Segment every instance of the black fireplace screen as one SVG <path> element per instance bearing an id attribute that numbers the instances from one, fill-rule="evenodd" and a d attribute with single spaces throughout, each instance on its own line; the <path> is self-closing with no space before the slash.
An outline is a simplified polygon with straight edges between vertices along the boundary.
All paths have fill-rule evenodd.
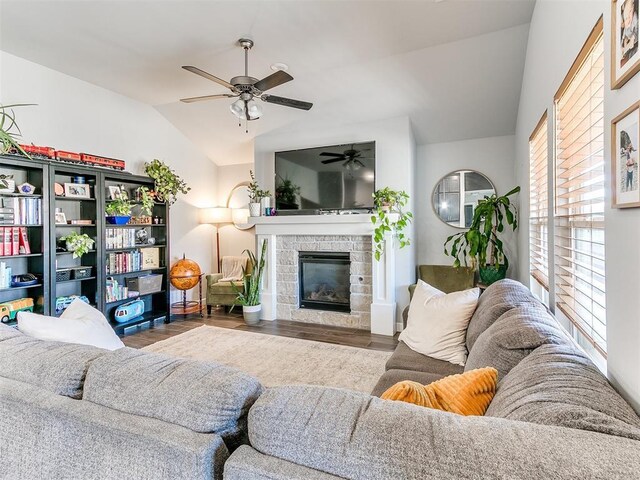
<path id="1" fill-rule="evenodd" d="M 299 307 L 304 308 L 337 311 L 350 312 L 350 257 L 348 252 L 343 253 L 337 252 L 299 252 Z"/>

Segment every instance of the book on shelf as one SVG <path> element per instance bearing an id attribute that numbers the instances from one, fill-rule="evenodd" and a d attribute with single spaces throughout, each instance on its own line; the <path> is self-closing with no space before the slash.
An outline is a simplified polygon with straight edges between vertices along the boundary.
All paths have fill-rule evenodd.
<path id="1" fill-rule="evenodd" d="M 2 236 L 4 255 L 7 256 L 13 255 L 12 245 L 13 247 L 12 238 L 12 227 L 3 227 L 3 234 Z"/>
<path id="2" fill-rule="evenodd" d="M 2 199 L 2 207 L 0 210 L 0 223 L 5 225 L 9 224 L 8 219 L 12 218 L 12 223 L 16 223 L 22 225 L 40 225 L 42 222 L 42 198 L 18 197 L 6 197 Z"/>
<path id="3" fill-rule="evenodd" d="M 106 241 L 106 249 L 110 250 L 126 248 L 132 248 L 136 247 L 135 233 L 134 229 L 111 228 L 107 228 L 105 237 Z"/>
<path id="4" fill-rule="evenodd" d="M 12 269 L 11 267 L 7 266 L 6 262 L 0 262 L 0 288 L 10 288 L 11 285 Z"/>
<path id="5" fill-rule="evenodd" d="M 25 227 L 20 227 L 19 242 L 19 253 L 22 254 L 31 254 L 31 251 L 27 233 L 27 228 Z"/>
<path id="6" fill-rule="evenodd" d="M 107 256 L 106 268 L 107 274 L 117 274 L 135 272 L 143 269 L 142 256 L 141 252 L 138 250 L 127 252 L 109 253 Z"/>
<path id="7" fill-rule="evenodd" d="M 20 248 L 19 250 L 20 242 L 20 227 L 12 227 L 11 230 L 12 251 L 12 255 L 16 255 L 20 254 Z"/>

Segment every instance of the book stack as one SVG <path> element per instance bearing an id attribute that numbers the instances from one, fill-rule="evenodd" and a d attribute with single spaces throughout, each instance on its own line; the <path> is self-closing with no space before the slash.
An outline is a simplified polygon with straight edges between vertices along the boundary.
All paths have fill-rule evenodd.
<path id="1" fill-rule="evenodd" d="M 0 256 L 7 256 L 31 254 L 31 250 L 27 233 L 27 227 L 0 227 Z"/>
<path id="2" fill-rule="evenodd" d="M 7 266 L 6 262 L 0 262 L 0 288 L 11 288 L 12 267 Z"/>
<path id="3" fill-rule="evenodd" d="M 14 223 L 14 213 L 13 208 L 7 207 L 0 207 L 0 225 L 13 225 Z"/>
<path id="4" fill-rule="evenodd" d="M 106 268 L 107 274 L 117 274 L 133 272 L 142 270 L 142 253 L 138 250 L 129 252 L 111 253 L 107 255 L 107 261 Z"/>
<path id="5" fill-rule="evenodd" d="M 42 198 L 18 197 L 6 197 L 2 199 L 2 210 L 11 210 L 14 223 L 22 225 L 40 225 L 42 222 Z"/>
<path id="6" fill-rule="evenodd" d="M 106 250 L 114 249 L 131 248 L 136 246 L 135 239 L 135 229 L 107 228 L 106 231 Z"/>
<path id="7" fill-rule="evenodd" d="M 112 278 L 108 278 L 106 284 L 106 303 L 122 300 L 129 298 L 129 290 L 127 286 L 118 284 L 118 281 Z"/>

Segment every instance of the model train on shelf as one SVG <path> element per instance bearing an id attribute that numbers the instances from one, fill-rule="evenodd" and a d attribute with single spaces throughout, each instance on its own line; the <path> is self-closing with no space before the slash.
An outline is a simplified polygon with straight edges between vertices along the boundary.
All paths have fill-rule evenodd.
<path id="1" fill-rule="evenodd" d="M 60 162 L 119 170 L 125 170 L 125 161 L 111 158 L 83 153 L 77 153 L 59 150 L 49 147 L 30 145 L 21 145 L 20 146 L 26 153 L 35 158 L 44 159 Z M 21 154 L 16 149 L 10 153 L 17 154 Z"/>

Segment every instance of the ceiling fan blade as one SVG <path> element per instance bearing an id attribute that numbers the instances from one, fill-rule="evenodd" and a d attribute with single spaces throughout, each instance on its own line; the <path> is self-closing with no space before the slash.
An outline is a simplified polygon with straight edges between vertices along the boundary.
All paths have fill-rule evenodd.
<path id="1" fill-rule="evenodd" d="M 344 154 L 339 153 L 323 152 L 319 154 L 321 155 L 319 156 L 327 156 L 338 157 L 342 157 L 346 158 Z"/>
<path id="2" fill-rule="evenodd" d="M 337 158 L 335 159 L 330 159 L 324 160 L 320 163 L 325 164 L 330 164 L 332 163 L 344 161 L 344 158 Z"/>
<path id="3" fill-rule="evenodd" d="M 289 74 L 281 70 L 279 70 L 272 74 L 255 83 L 254 86 L 257 89 L 263 92 L 270 89 L 290 81 L 294 78 Z"/>
<path id="4" fill-rule="evenodd" d="M 234 91 L 235 91 L 235 87 L 228 82 L 206 72 L 196 67 L 192 66 L 182 66 L 183 69 L 207 79 L 213 81 Z"/>
<path id="5" fill-rule="evenodd" d="M 271 103 L 289 107 L 305 110 L 310 110 L 313 105 L 312 103 L 276 96 L 266 94 L 259 97 L 263 100 L 269 103 Z"/>
<path id="6" fill-rule="evenodd" d="M 218 94 L 216 95 L 212 95 L 193 97 L 186 98 L 180 99 L 181 102 L 188 103 L 192 103 L 196 102 L 216 99 L 237 97 L 239 95 L 227 94 Z"/>

